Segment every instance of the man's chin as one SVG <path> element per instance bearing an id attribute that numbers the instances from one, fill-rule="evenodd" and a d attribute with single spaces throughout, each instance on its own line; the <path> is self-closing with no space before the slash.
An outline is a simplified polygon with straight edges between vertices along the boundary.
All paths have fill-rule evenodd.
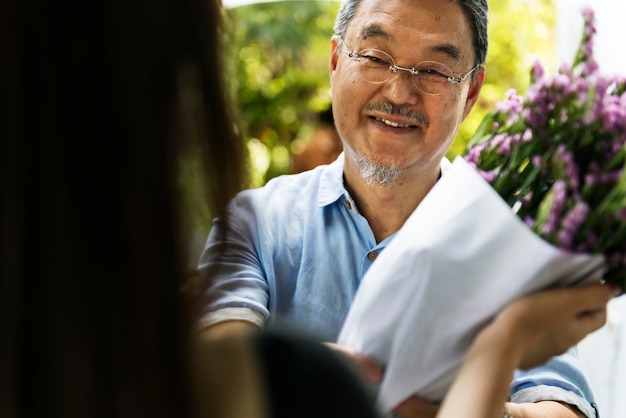
<path id="1" fill-rule="evenodd" d="M 401 168 L 397 165 L 376 163 L 363 159 L 359 163 L 360 175 L 367 183 L 369 185 L 388 186 L 394 183 L 398 178 L 401 172 Z"/>

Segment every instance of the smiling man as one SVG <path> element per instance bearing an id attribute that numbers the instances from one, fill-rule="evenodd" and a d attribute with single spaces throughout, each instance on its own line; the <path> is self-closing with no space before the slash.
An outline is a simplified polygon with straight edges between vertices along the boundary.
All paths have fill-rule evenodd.
<path id="1" fill-rule="evenodd" d="M 216 220 L 199 265 L 208 282 L 200 324 L 207 338 L 279 323 L 312 334 L 322 341 L 335 342 L 363 275 L 450 164 L 444 157 L 460 126 L 476 102 L 483 82 L 487 42 L 487 0 L 346 0 L 339 11 L 331 44 L 330 73 L 334 118 L 345 152 L 333 163 L 301 174 L 278 177 L 261 188 L 242 192 L 231 202 L 227 216 Z M 506 405 L 514 417 L 557 417 L 596 416 L 592 395 L 575 353 L 570 352 L 545 366 L 517 376 L 512 385 L 512 403 Z M 408 417 L 434 417 L 438 407 L 412 396 L 395 409 L 396 414 Z M 368 380 L 380 380 L 382 369 L 372 360 L 333 345 L 360 366 Z"/>

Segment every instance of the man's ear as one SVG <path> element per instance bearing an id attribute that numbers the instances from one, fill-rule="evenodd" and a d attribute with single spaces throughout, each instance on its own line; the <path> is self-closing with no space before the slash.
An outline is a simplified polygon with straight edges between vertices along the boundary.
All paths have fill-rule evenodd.
<path id="1" fill-rule="evenodd" d="M 339 44 L 339 39 L 336 35 L 331 37 L 331 51 L 329 63 L 329 74 L 331 86 L 332 86 L 333 74 L 336 69 L 339 57 L 339 50 L 338 52 Z"/>
<path id="2" fill-rule="evenodd" d="M 476 72 L 471 79 L 471 83 L 468 92 L 465 106 L 463 116 L 463 120 L 467 117 L 473 107 L 476 103 L 478 99 L 484 80 L 486 69 L 484 65 L 480 65 L 476 70 Z"/>

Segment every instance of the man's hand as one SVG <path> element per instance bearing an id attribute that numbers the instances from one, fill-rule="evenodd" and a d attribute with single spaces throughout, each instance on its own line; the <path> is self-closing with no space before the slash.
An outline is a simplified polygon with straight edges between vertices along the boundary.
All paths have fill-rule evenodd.
<path id="1" fill-rule="evenodd" d="M 370 384 L 379 383 L 382 379 L 384 371 L 382 367 L 372 358 L 350 349 L 333 343 L 326 343 L 327 346 L 345 358 L 355 369 L 357 373 L 365 382 Z M 439 405 L 427 402 L 416 396 L 411 396 L 399 404 L 393 411 L 396 416 L 407 418 L 434 418 L 439 410 Z"/>

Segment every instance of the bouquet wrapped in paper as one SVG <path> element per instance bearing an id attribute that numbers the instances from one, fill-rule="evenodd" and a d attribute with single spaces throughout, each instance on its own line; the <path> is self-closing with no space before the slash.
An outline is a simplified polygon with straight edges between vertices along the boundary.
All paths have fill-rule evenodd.
<path id="1" fill-rule="evenodd" d="M 555 76 L 547 77 L 538 62 L 530 73 L 532 83 L 524 99 L 509 90 L 506 100 L 485 118 L 471 141 L 465 158 L 515 211 L 520 218 L 540 237 L 560 248 L 574 252 L 603 254 L 606 258 L 605 280 L 619 285 L 624 289 L 626 282 L 626 174 L 624 170 L 626 151 L 626 78 L 602 76 L 593 58 L 594 16 L 590 8 L 583 12 L 585 27 L 582 42 L 572 65 L 561 67 Z"/>
<path id="2" fill-rule="evenodd" d="M 441 401 L 461 366 L 464 355 L 477 333 L 499 311 L 516 298 L 553 286 L 570 286 L 585 282 L 604 280 L 625 286 L 626 277 L 626 176 L 624 172 L 626 133 L 626 80 L 601 76 L 593 59 L 592 48 L 594 28 L 592 11 L 584 12 L 586 25 L 582 43 L 572 66 L 563 66 L 553 77 L 546 76 L 538 64 L 533 68 L 531 85 L 524 99 L 511 92 L 484 120 L 464 155 L 456 160 L 419 205 L 363 278 L 338 339 L 338 343 L 373 357 L 386 368 L 378 393 L 378 406 L 384 414 L 413 393 L 429 401 Z"/>

